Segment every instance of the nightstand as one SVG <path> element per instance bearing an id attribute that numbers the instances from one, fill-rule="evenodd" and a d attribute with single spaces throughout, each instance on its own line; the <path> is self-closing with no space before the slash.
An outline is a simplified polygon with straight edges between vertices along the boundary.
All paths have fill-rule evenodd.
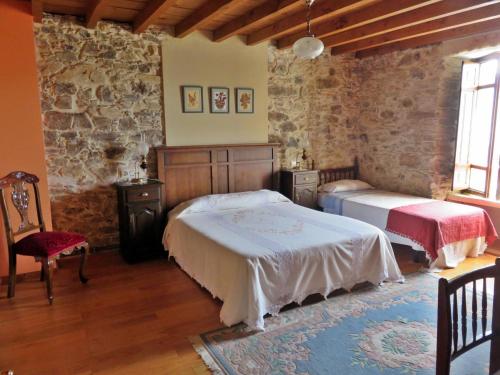
<path id="1" fill-rule="evenodd" d="M 295 203 L 313 209 L 317 208 L 317 195 L 318 175 L 318 171 L 314 170 L 282 170 L 280 178 L 281 193 L 289 198 Z"/>
<path id="2" fill-rule="evenodd" d="M 119 221 L 120 237 L 120 251 L 125 260 L 130 263 L 145 259 L 162 253 L 161 237 L 164 224 L 161 201 L 162 183 L 155 180 L 149 180 L 145 184 L 117 183 Z"/>

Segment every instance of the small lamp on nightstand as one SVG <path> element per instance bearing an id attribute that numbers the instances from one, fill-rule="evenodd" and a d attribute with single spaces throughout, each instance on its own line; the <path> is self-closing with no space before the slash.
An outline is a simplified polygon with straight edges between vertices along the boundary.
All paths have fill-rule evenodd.
<path id="1" fill-rule="evenodd" d="M 141 133 L 141 139 L 137 147 L 138 153 L 140 156 L 140 160 L 138 163 L 139 167 L 143 170 L 143 177 L 140 177 L 140 172 L 137 168 L 137 162 L 136 167 L 135 177 L 130 181 L 133 183 L 140 184 L 147 183 L 147 155 L 149 151 L 149 145 L 145 141 L 145 135 Z"/>

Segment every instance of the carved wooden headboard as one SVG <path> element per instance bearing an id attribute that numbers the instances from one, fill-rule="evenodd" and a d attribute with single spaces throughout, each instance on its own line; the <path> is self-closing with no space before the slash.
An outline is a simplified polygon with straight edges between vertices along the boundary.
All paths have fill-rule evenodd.
<path id="1" fill-rule="evenodd" d="M 357 157 L 355 157 L 353 166 L 337 168 L 325 169 L 319 171 L 319 178 L 318 185 L 319 185 L 344 179 L 359 179 L 359 162 Z"/>
<path id="2" fill-rule="evenodd" d="M 167 210 L 184 201 L 198 197 L 211 194 L 250 191 L 262 189 L 278 190 L 278 163 L 277 156 L 279 144 L 271 143 L 267 144 L 247 144 L 225 145 L 161 147 L 156 148 L 159 178 L 163 183 L 163 205 Z"/>

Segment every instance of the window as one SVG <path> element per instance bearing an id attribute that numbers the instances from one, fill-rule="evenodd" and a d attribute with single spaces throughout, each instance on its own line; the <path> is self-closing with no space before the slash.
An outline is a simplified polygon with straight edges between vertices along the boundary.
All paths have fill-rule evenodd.
<path id="1" fill-rule="evenodd" d="M 500 102 L 499 98 L 500 76 L 500 54 L 493 54 L 480 59 L 465 62 L 462 71 L 462 85 L 457 140 L 453 189 L 479 195 L 488 198 L 497 199 L 499 171 L 500 145 Z"/>

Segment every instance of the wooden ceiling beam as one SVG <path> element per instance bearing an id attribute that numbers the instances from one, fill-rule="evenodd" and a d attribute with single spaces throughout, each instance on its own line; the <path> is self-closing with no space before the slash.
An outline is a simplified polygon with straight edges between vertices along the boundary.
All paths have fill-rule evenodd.
<path id="1" fill-rule="evenodd" d="M 185 37 L 219 15 L 225 12 L 231 7 L 238 3 L 242 3 L 242 0 L 210 0 L 185 19 L 176 25 L 175 26 L 175 37 Z"/>
<path id="2" fill-rule="evenodd" d="M 86 15 L 86 28 L 94 28 L 97 24 L 102 18 L 104 11 L 109 4 L 110 0 L 94 0 L 90 2 Z"/>
<path id="3" fill-rule="evenodd" d="M 235 19 L 230 21 L 216 29 L 213 33 L 213 41 L 220 42 L 227 39 L 232 36 L 236 35 L 243 32 L 248 28 L 264 22 L 271 18 L 284 14 L 287 12 L 294 10 L 303 5 L 303 0 L 268 0 L 263 4 L 253 9 L 249 12 Z"/>
<path id="4" fill-rule="evenodd" d="M 420 36 L 480 22 L 500 18 L 500 3 L 479 8 L 466 12 L 456 14 L 396 30 L 391 32 L 378 35 L 351 43 L 343 44 L 339 46 L 333 47 L 331 51 L 332 55 L 358 51 L 406 39 Z"/>
<path id="5" fill-rule="evenodd" d="M 322 39 L 327 47 L 331 47 L 347 43 L 351 43 L 358 40 L 393 31 L 411 25 L 429 21 L 485 6 L 499 2 L 499 0 L 492 1 L 480 0 L 446 0 L 388 18 L 346 31 L 335 34 Z"/>
<path id="6" fill-rule="evenodd" d="M 133 29 L 134 33 L 140 33 L 144 31 L 172 6 L 177 2 L 174 0 L 151 0 L 147 5 L 133 20 Z"/>
<path id="7" fill-rule="evenodd" d="M 302 10 L 280 20 L 273 24 L 256 31 L 247 36 L 247 45 L 254 45 L 263 41 L 279 37 L 287 33 L 296 31 L 301 28 L 306 26 L 307 10 Z M 372 1 L 366 0 L 338 0 L 334 1 L 328 0 L 324 0 L 314 4 L 311 10 L 311 19 L 314 21 L 319 21 L 331 17 L 344 11 L 347 11 L 357 6 L 370 3 Z"/>
<path id="8" fill-rule="evenodd" d="M 500 31 L 500 23 L 497 18 L 483 22 L 475 23 L 474 24 L 455 28 L 409 39 L 402 40 L 397 42 L 376 47 L 360 51 L 356 53 L 356 57 L 361 58 L 377 55 L 387 54 L 387 53 L 409 49 L 421 47 L 443 42 L 448 40 L 464 38 L 467 37 L 496 31 Z"/>
<path id="9" fill-rule="evenodd" d="M 32 0 L 31 5 L 33 20 L 33 22 L 37 23 L 41 23 L 43 18 L 43 2 L 40 0 Z"/>
<path id="10" fill-rule="evenodd" d="M 389 17 L 414 10 L 436 2 L 436 0 L 385 0 L 383 1 L 335 18 L 314 25 L 312 28 L 313 33 L 318 37 L 324 37 L 341 31 L 348 30 L 357 26 L 369 24 L 376 21 L 382 20 Z M 299 39 L 305 36 L 305 32 L 301 31 L 282 38 L 278 40 L 278 48 L 282 49 L 290 47 Z"/>

